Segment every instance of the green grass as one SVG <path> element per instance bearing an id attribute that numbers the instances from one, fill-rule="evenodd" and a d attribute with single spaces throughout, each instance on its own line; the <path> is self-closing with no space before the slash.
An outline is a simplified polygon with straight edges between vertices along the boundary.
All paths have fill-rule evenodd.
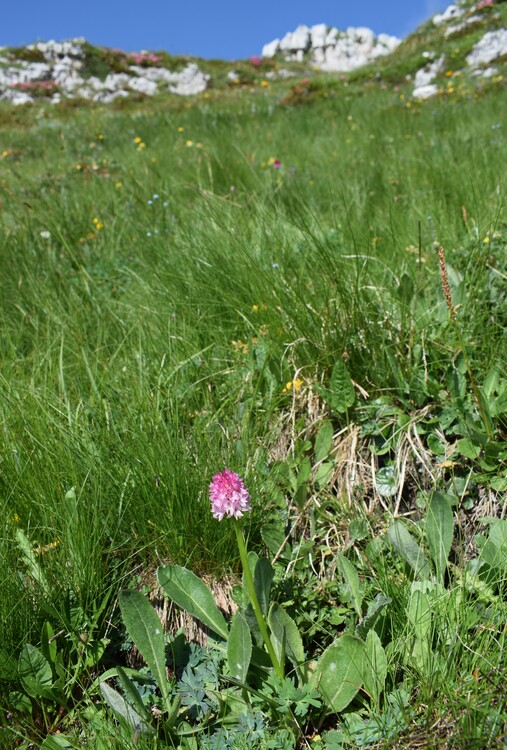
<path id="1" fill-rule="evenodd" d="M 349 547 L 371 601 L 380 590 L 394 600 L 382 630 L 389 658 L 389 689 L 401 686 L 412 696 L 402 747 L 438 720 L 444 728 L 432 747 L 443 747 L 447 736 L 460 737 L 452 747 L 499 747 L 507 716 L 500 675 L 505 668 L 504 580 L 494 583 L 496 605 L 488 606 L 454 574 L 447 584 L 460 603 L 443 613 L 450 641 L 434 633 L 435 670 L 407 658 L 404 644 L 412 637 L 407 612 L 412 577 L 390 549 L 373 554 L 393 511 L 395 496 L 379 498 L 370 474 L 348 491 L 315 472 L 300 485 L 306 459 L 315 466 L 314 440 L 323 419 L 330 419 L 337 437 L 327 461 L 339 471 L 341 435 L 350 435 L 358 424 L 356 459 L 381 471 L 407 461 L 401 509 L 421 515 L 429 490 L 450 491 L 465 549 L 452 561 L 458 571 L 465 571 L 479 516 L 504 513 L 506 423 L 506 232 L 507 142 L 502 107 L 506 91 L 500 80 L 477 100 L 475 91 L 408 105 L 397 90 L 357 82 L 332 88 L 308 107 L 282 105 L 288 84 L 250 91 L 247 87 L 186 102 L 162 99 L 118 110 L 92 106 L 68 110 L 41 105 L 13 115 L 4 105 L 0 144 L 0 184 L 4 238 L 0 279 L 0 348 L 1 492 L 4 528 L 0 544 L 0 643 L 5 653 L 17 655 L 24 643 L 38 644 L 44 620 L 63 630 L 69 673 L 75 663 L 74 638 L 85 625 L 97 638 L 109 631 L 117 589 L 147 578 L 161 561 L 178 563 L 219 578 L 239 571 L 233 531 L 211 519 L 207 489 L 212 473 L 228 465 L 242 474 L 253 496 L 253 513 L 246 523 L 252 545 L 261 550 L 263 525 L 279 519 L 323 558 L 319 577 L 294 563 L 294 586 L 306 593 L 291 605 L 310 655 L 350 625 L 351 611 L 340 625 L 318 594 L 322 586 L 332 586 L 336 608 L 349 606 L 329 563 L 345 544 L 352 522 L 367 519 L 367 532 Z M 443 295 L 436 248 L 444 246 L 458 323 L 478 385 L 495 371 L 498 383 L 485 393 L 494 429 L 494 446 L 488 446 Z M 358 396 L 351 411 L 328 408 L 318 385 L 328 386 L 334 363 L 344 359 Z M 130 747 L 128 737 L 114 738 L 106 719 L 78 712 L 86 703 L 86 688 L 71 721 L 112 736 L 108 747 Z M 32 720 L 17 716 L 19 736 L 43 736 L 53 728 L 51 713 L 35 708 Z M 35 548 L 47 588 L 34 581 L 14 534 L 21 528 Z M 69 624 L 71 606 L 80 607 L 86 624 Z M 418 425 L 420 444 L 407 441 L 406 424 Z M 314 605 L 327 615 L 310 627 L 310 610 Z M 300 378 L 302 391 L 284 393 L 284 385 Z M 6 686 L 1 707 L 10 711 Z M 295 493 L 303 485 L 310 502 Z"/>

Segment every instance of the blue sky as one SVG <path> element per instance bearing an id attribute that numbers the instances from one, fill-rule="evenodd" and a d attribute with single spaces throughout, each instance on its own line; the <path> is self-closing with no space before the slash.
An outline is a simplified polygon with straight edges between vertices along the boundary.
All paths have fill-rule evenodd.
<path id="1" fill-rule="evenodd" d="M 343 30 L 351 26 L 367 26 L 377 33 L 383 32 L 404 37 L 435 12 L 445 9 L 451 0 L 320 0 L 171 0 L 30 0 L 5 0 L 1 14 L 0 45 L 19 46 L 38 40 L 61 39 L 83 36 L 92 43 L 131 51 L 163 49 L 173 54 L 185 54 L 208 58 L 238 59 L 260 54 L 263 44 L 294 30 L 299 24 L 325 23 Z"/>

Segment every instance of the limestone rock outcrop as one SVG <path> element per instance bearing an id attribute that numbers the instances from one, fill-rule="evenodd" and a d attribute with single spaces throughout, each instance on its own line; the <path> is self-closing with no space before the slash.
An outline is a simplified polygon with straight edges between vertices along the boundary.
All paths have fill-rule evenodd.
<path id="1" fill-rule="evenodd" d="M 271 58 L 278 54 L 288 61 L 301 61 L 305 59 L 322 70 L 332 72 L 345 72 L 354 70 L 376 59 L 393 51 L 401 41 L 396 37 L 385 34 L 376 35 L 371 29 L 364 27 L 350 27 L 345 32 L 321 23 L 310 27 L 301 24 L 294 32 L 287 33 L 282 39 L 276 39 L 263 46 L 262 57 Z"/>

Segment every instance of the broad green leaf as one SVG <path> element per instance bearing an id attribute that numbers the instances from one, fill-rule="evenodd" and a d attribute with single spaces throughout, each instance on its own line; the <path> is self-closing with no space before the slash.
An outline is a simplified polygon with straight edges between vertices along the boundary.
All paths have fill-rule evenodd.
<path id="1" fill-rule="evenodd" d="M 144 595 L 134 590 L 127 590 L 120 593 L 118 599 L 124 623 L 129 634 L 148 666 L 167 705 L 169 688 L 166 675 L 164 638 L 161 623 L 153 607 Z"/>
<path id="2" fill-rule="evenodd" d="M 482 388 L 483 392 L 486 397 L 490 398 L 498 389 L 500 381 L 500 374 L 497 368 L 493 368 L 486 376 Z"/>
<path id="3" fill-rule="evenodd" d="M 375 630 L 369 630 L 366 637 L 365 648 L 364 670 L 363 675 L 364 683 L 364 687 L 371 697 L 374 703 L 378 703 L 380 696 L 384 689 L 388 670 L 387 657 L 378 635 Z"/>
<path id="4" fill-rule="evenodd" d="M 262 526 L 261 529 L 261 537 L 268 550 L 271 557 L 278 555 L 282 559 L 290 560 L 291 556 L 291 550 L 290 545 L 288 545 L 282 524 L 269 523 Z"/>
<path id="5" fill-rule="evenodd" d="M 298 489 L 300 489 L 308 480 L 311 474 L 312 466 L 311 462 L 309 457 L 305 457 L 300 461 L 298 468 L 296 483 Z"/>
<path id="6" fill-rule="evenodd" d="M 430 635 L 431 627 L 431 609 L 428 596 L 420 590 L 416 588 L 412 592 L 408 607 L 407 614 L 409 620 L 414 627 L 416 638 L 422 641 L 426 641 Z"/>
<path id="7" fill-rule="evenodd" d="M 152 719 L 150 713 L 144 704 L 140 693 L 134 682 L 130 678 L 127 673 L 122 667 L 118 666 L 116 671 L 126 696 L 138 712 L 143 719 L 148 722 Z"/>
<path id="8" fill-rule="evenodd" d="M 354 566 L 345 556 L 338 552 L 337 557 L 338 566 L 350 595 L 353 606 L 358 615 L 359 619 L 362 615 L 362 597 L 360 587 L 360 583 L 358 574 Z"/>
<path id="9" fill-rule="evenodd" d="M 46 737 L 41 746 L 41 750 L 74 750 L 77 746 L 71 742 L 71 740 L 60 734 L 61 735 L 50 735 Z"/>
<path id="10" fill-rule="evenodd" d="M 320 487 L 324 487 L 328 485 L 332 477 L 334 469 L 334 463 L 330 462 L 324 462 L 319 465 L 315 477 L 315 481 Z"/>
<path id="11" fill-rule="evenodd" d="M 252 641 L 250 629 L 244 617 L 238 609 L 232 618 L 229 636 L 227 643 L 227 657 L 229 669 L 231 676 L 244 683 L 246 680 L 252 654 Z"/>
<path id="12" fill-rule="evenodd" d="M 18 662 L 18 675 L 25 690 L 31 697 L 40 698 L 54 699 L 54 693 L 52 689 L 53 679 L 51 666 L 42 653 L 34 646 L 30 644 L 26 644 L 21 651 Z"/>
<path id="13" fill-rule="evenodd" d="M 503 519 L 498 519 L 493 522 L 491 526 L 488 538 L 484 544 L 481 551 L 480 559 L 486 562 L 488 566 L 494 569 L 497 568 L 501 570 L 507 569 L 507 520 Z"/>
<path id="14" fill-rule="evenodd" d="M 372 602 L 369 603 L 366 614 L 361 623 L 358 624 L 356 628 L 356 633 L 360 638 L 364 638 L 367 634 L 369 630 L 373 628 L 383 613 L 392 602 L 392 598 L 380 593 L 379 593 Z"/>
<path id="15" fill-rule="evenodd" d="M 430 551 L 435 567 L 438 581 L 442 582 L 445 572 L 454 534 L 454 522 L 451 504 L 447 496 L 441 493 L 434 492 L 431 497 L 429 502 L 426 523 L 426 534 Z"/>
<path id="16" fill-rule="evenodd" d="M 330 452 L 332 447 L 333 437 L 334 432 L 332 423 L 328 420 L 324 420 L 321 425 L 315 440 L 315 462 L 318 463 L 324 460 Z"/>
<path id="17" fill-rule="evenodd" d="M 311 685 L 317 689 L 331 711 L 337 713 L 346 708 L 353 699 L 363 684 L 363 677 L 365 646 L 364 642 L 350 635 L 345 635 L 326 649 L 320 658 L 311 679 Z"/>
<path id="18" fill-rule="evenodd" d="M 305 654 L 302 639 L 296 624 L 288 614 L 278 603 L 274 602 L 271 606 L 268 617 L 268 623 L 271 633 L 272 640 L 276 655 L 280 661 L 286 656 L 294 667 L 299 670 L 302 666 L 305 660 Z"/>
<path id="19" fill-rule="evenodd" d="M 224 617 L 218 608 L 209 589 L 205 585 L 195 574 L 183 567 L 176 565 L 167 565 L 159 568 L 157 574 L 159 584 L 170 598 L 179 606 L 200 621 L 226 641 L 228 637 L 228 627 Z"/>
<path id="20" fill-rule="evenodd" d="M 396 494 L 397 490 L 398 480 L 397 470 L 395 465 L 388 465 L 381 468 L 376 472 L 375 479 L 375 483 L 377 491 L 382 497 L 390 497 Z"/>
<path id="21" fill-rule="evenodd" d="M 464 438 L 457 441 L 456 447 L 459 453 L 465 457 L 471 459 L 475 459 L 480 455 L 481 449 L 481 445 L 474 442 L 468 438 Z"/>
<path id="22" fill-rule="evenodd" d="M 17 711 L 30 714 L 32 713 L 32 703 L 30 699 L 26 693 L 21 691 L 14 691 L 9 694 L 9 701 L 12 707 Z"/>
<path id="23" fill-rule="evenodd" d="M 39 585 L 44 592 L 49 592 L 50 588 L 44 575 L 38 560 L 33 550 L 32 545 L 24 532 L 18 528 L 15 533 L 15 538 L 22 554 L 23 561 L 26 566 L 28 575 Z"/>
<path id="24" fill-rule="evenodd" d="M 0 680 L 5 680 L 14 681 L 18 679 L 17 659 L 0 646 Z"/>
<path id="25" fill-rule="evenodd" d="M 45 621 L 43 625 L 41 637 L 41 650 L 45 657 L 51 664 L 55 663 L 57 652 L 57 645 L 56 640 L 54 637 L 54 631 L 51 625 L 48 621 Z"/>
<path id="26" fill-rule="evenodd" d="M 254 586 L 262 613 L 266 615 L 269 608 L 271 586 L 274 576 L 274 570 L 270 562 L 265 557 L 260 557 L 255 565 L 254 578 Z"/>
<path id="27" fill-rule="evenodd" d="M 339 359 L 334 366 L 331 377 L 330 389 L 331 393 L 330 398 L 330 404 L 333 409 L 340 413 L 346 412 L 355 403 L 355 391 L 354 386 L 347 368 L 343 360 Z"/>
<path id="28" fill-rule="evenodd" d="M 100 690 L 105 700 L 115 713 L 126 721 L 128 725 L 135 729 L 141 729 L 145 731 L 148 727 L 135 709 L 128 704 L 122 696 L 105 682 L 100 682 Z"/>
<path id="29" fill-rule="evenodd" d="M 431 573 L 429 562 L 424 553 L 403 523 L 399 521 L 395 521 L 388 530 L 388 537 L 394 548 L 400 555 L 413 569 L 416 574 L 421 578 L 429 578 Z"/>

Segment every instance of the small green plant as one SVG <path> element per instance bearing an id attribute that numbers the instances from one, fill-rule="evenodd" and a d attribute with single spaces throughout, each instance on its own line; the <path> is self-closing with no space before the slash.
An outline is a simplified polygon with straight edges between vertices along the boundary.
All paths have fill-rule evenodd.
<path id="1" fill-rule="evenodd" d="M 101 680 L 100 687 L 104 698 L 118 715 L 134 727 L 141 727 L 142 731 L 162 733 L 165 737 L 186 736 L 196 731 L 188 722 L 197 720 L 202 730 L 225 726 L 233 718 L 256 710 L 269 719 L 271 726 L 289 733 L 294 742 L 302 735 L 302 726 L 310 721 L 318 726 L 326 715 L 341 712 L 351 703 L 362 687 L 377 705 L 384 689 L 386 666 L 384 648 L 375 632 L 365 627 L 366 641 L 353 634 L 344 634 L 326 648 L 316 663 L 307 659 L 302 639 L 295 622 L 282 606 L 270 600 L 274 571 L 268 560 L 247 551 L 238 517 L 250 509 L 249 495 L 237 474 L 227 469 L 215 476 L 210 489 L 213 515 L 220 520 L 225 516 L 232 516 L 243 567 L 243 602 L 228 623 L 218 608 L 209 589 L 192 571 L 177 565 L 160 566 L 157 575 L 159 584 L 171 600 L 203 623 L 210 631 L 214 645 L 211 653 L 218 653 L 213 670 L 209 672 L 210 656 L 199 670 L 178 681 L 177 676 L 167 679 L 165 642 L 160 621 L 144 595 L 134 590 L 122 592 L 118 600 L 127 631 L 146 661 L 149 675 L 159 690 L 159 718 L 155 723 L 147 708 L 136 681 L 140 676 L 121 668 L 110 670 Z M 346 558 L 340 554 L 339 566 L 359 618 L 362 614 L 362 599 L 357 572 Z M 123 694 L 110 687 L 105 680 L 115 676 L 119 681 Z M 169 642 L 169 652 L 174 651 L 175 643 Z"/>

